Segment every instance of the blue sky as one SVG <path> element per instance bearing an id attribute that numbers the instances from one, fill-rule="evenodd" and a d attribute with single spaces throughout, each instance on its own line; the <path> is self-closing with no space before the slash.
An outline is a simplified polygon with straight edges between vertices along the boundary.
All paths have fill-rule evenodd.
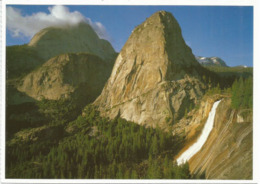
<path id="1" fill-rule="evenodd" d="M 120 51 L 130 35 L 132 30 L 155 12 L 161 10 L 165 10 L 172 13 L 179 23 L 181 27 L 184 39 L 191 48 L 195 56 L 204 56 L 208 57 L 213 56 L 217 56 L 223 59 L 230 66 L 242 65 L 253 66 L 253 8 L 249 6 L 248 7 L 232 6 L 66 6 L 71 13 L 76 11 L 83 16 L 89 18 L 97 30 L 101 22 L 102 26 L 102 32 L 105 27 L 105 34 L 104 38 L 108 39 L 114 47 L 116 51 Z M 16 11 L 20 12 L 20 16 L 25 17 L 31 17 L 39 12 L 49 15 L 50 11 L 47 7 L 52 7 L 51 5 L 47 6 L 40 5 L 36 6 L 12 6 L 7 7 L 12 7 Z M 7 45 L 12 45 L 28 43 L 31 37 L 31 36 L 20 34 L 14 37 L 14 33 L 7 29 Z M 10 21 L 9 25 L 15 24 Z"/>

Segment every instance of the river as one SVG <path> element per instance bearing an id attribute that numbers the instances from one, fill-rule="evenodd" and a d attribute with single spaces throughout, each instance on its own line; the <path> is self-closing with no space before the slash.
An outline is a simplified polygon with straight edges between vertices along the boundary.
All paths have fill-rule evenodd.
<path id="1" fill-rule="evenodd" d="M 213 129 L 214 121 L 216 110 L 221 100 L 219 100 L 214 103 L 212 108 L 210 112 L 207 120 L 205 124 L 201 134 L 200 136 L 195 143 L 191 146 L 183 153 L 180 156 L 177 160 L 177 164 L 180 165 L 185 163 L 199 151 L 202 147 L 206 141 L 208 137 L 209 136 L 212 129 Z"/>

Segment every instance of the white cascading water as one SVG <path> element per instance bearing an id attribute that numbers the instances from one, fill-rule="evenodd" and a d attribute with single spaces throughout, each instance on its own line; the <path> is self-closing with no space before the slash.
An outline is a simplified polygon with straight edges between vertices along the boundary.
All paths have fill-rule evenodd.
<path id="1" fill-rule="evenodd" d="M 200 150 L 206 141 L 210 133 L 213 128 L 215 115 L 216 110 L 221 100 L 215 102 L 209 114 L 208 118 L 201 134 L 197 141 L 191 146 L 183 153 L 181 155 L 177 160 L 177 164 L 180 165 L 185 163 Z"/>

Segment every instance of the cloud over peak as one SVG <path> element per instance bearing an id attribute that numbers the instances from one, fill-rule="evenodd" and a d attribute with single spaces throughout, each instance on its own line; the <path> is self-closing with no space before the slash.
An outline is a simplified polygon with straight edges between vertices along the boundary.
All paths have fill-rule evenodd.
<path id="1" fill-rule="evenodd" d="M 78 11 L 70 12 L 69 8 L 65 6 L 59 5 L 48 7 L 49 13 L 42 12 L 38 12 L 31 15 L 27 15 L 23 16 L 21 10 L 10 6 L 7 7 L 6 12 L 7 28 L 11 33 L 13 37 L 30 37 L 30 38 L 42 29 L 48 27 L 53 26 L 57 27 L 72 26 L 77 25 L 82 22 L 88 23 L 95 31 L 98 35 L 101 38 L 109 40 L 110 39 L 108 35 L 104 26 L 99 22 L 92 22 L 90 18 L 86 17 L 79 12 Z"/>

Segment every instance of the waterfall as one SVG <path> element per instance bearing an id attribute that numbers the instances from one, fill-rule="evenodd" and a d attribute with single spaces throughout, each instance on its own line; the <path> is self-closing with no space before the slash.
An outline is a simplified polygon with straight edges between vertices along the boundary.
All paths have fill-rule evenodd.
<path id="1" fill-rule="evenodd" d="M 204 126 L 203 130 L 200 136 L 195 143 L 191 146 L 183 153 L 181 155 L 177 160 L 177 164 L 180 165 L 185 163 L 186 162 L 198 152 L 202 147 L 206 141 L 212 129 L 213 129 L 214 121 L 216 110 L 221 100 L 215 102 L 210 112 L 207 120 L 205 125 Z"/>

